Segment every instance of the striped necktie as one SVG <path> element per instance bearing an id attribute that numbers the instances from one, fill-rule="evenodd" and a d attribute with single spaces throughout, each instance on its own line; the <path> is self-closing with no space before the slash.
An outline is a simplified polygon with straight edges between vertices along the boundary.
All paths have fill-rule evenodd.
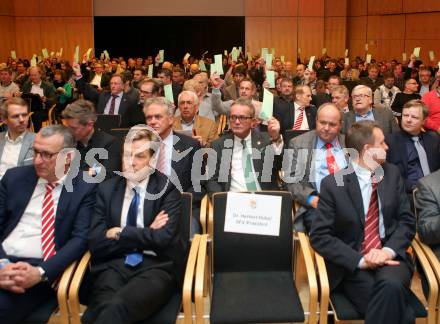
<path id="1" fill-rule="evenodd" d="M 45 262 L 47 260 L 56 254 L 55 247 L 54 237 L 55 221 L 55 214 L 53 196 L 53 190 L 57 185 L 57 183 L 48 183 L 46 186 L 46 191 L 43 202 L 42 215 L 42 244 L 43 258 Z"/>

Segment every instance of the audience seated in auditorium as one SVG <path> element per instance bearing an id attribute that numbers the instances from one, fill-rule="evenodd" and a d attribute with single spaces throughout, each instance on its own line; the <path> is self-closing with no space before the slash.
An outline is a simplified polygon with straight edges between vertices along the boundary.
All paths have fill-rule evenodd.
<path id="1" fill-rule="evenodd" d="M 345 146 L 344 135 L 340 134 L 342 123 L 343 114 L 337 106 L 331 103 L 326 103 L 318 109 L 316 120 L 316 130 L 313 130 L 294 138 L 289 142 L 288 147 L 290 151 L 285 152 L 284 161 L 289 161 L 288 165 L 283 165 L 283 169 L 288 177 L 284 177 L 288 190 L 292 193 L 294 200 L 300 204 L 300 208 L 297 212 L 295 220 L 295 226 L 296 230 L 310 232 L 311 224 L 315 216 L 315 211 L 318 205 L 321 181 L 326 176 L 344 168 L 347 163 L 343 149 Z"/>
<path id="2" fill-rule="evenodd" d="M 282 153 L 284 143 L 280 134 L 280 126 L 278 120 L 274 118 L 269 119 L 268 123 L 268 133 L 255 130 L 256 120 L 256 111 L 251 100 L 244 98 L 239 98 L 234 102 L 230 108 L 229 121 L 231 133 L 226 134 L 212 143 L 212 148 L 216 153 L 216 159 L 215 170 L 212 177 L 208 180 L 206 185 L 209 195 L 219 192 L 230 191 L 246 191 L 275 190 L 278 188 L 276 178 L 277 173 L 275 168 L 274 158 Z M 259 152 L 258 156 L 253 155 L 255 150 Z M 266 160 L 272 153 L 272 159 Z M 227 162 L 225 166 L 225 158 Z"/>
<path id="3" fill-rule="evenodd" d="M 331 292 L 338 288 L 352 302 L 358 312 L 365 317 L 365 324 L 382 323 L 415 323 L 414 311 L 408 304 L 413 266 L 412 258 L 407 251 L 415 234 L 415 222 L 399 171 L 395 166 L 384 162 L 387 149 L 382 131 L 373 121 L 363 121 L 352 126 L 346 137 L 346 145 L 359 153 L 358 157 L 353 156 L 348 170 L 343 168 L 332 176 L 327 176 L 321 183 L 320 199 L 310 234 L 311 246 L 325 259 Z"/>
<path id="4" fill-rule="evenodd" d="M 367 120 L 375 121 L 386 135 L 387 134 L 398 130 L 399 128 L 390 110 L 378 109 L 372 108 L 372 92 L 371 88 L 364 85 L 357 85 L 352 91 L 353 110 L 344 115 L 343 132 L 344 133 L 356 122 Z"/>
<path id="5" fill-rule="evenodd" d="M 79 152 L 81 156 L 80 165 L 80 170 L 84 171 L 88 171 L 90 175 L 99 177 L 100 181 L 106 178 L 114 176 L 114 171 L 120 171 L 121 152 L 120 143 L 114 136 L 110 135 L 103 131 L 95 129 L 95 123 L 97 118 L 93 104 L 89 101 L 79 99 L 66 107 L 62 114 L 64 124 L 69 128 L 75 139 L 76 143 L 75 147 Z"/>
<path id="6" fill-rule="evenodd" d="M 440 136 L 434 132 L 424 132 L 423 126 L 428 114 L 428 107 L 420 100 L 412 100 L 403 105 L 402 115 L 401 130 L 393 133 L 386 136 L 386 142 L 389 148 L 387 155 L 387 161 L 397 166 L 404 181 L 406 191 L 411 195 L 419 179 L 439 169 L 440 167 Z"/>
<path id="7" fill-rule="evenodd" d="M 33 165 L 14 168 L 7 171 L 0 183 L 0 218 L 4 221 L 0 231 L 0 259 L 0 323 L 21 323 L 32 312 L 51 298 L 56 297 L 55 285 L 57 280 L 66 268 L 75 260 L 79 259 L 87 248 L 87 235 L 95 199 L 95 185 L 84 181 L 82 174 L 76 177 L 76 172 L 70 168 L 75 141 L 68 129 L 61 125 L 43 127 L 36 136 L 33 146 L 34 150 Z"/>
<path id="8" fill-rule="evenodd" d="M 198 97 L 196 92 L 183 90 L 179 95 L 178 100 L 178 107 L 180 112 L 180 116 L 175 116 L 173 124 L 173 130 L 177 132 L 182 131 L 193 138 L 199 141 L 201 146 L 207 146 L 218 137 L 217 132 L 217 126 L 215 122 L 207 118 L 198 115 Z"/>

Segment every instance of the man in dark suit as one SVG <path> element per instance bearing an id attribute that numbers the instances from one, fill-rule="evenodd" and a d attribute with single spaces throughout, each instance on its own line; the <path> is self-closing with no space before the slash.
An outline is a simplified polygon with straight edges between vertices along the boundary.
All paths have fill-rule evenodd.
<path id="1" fill-rule="evenodd" d="M 284 159 L 283 168 L 285 172 L 290 177 L 283 177 L 288 189 L 292 193 L 294 200 L 300 204 L 300 208 L 297 211 L 295 219 L 295 229 L 299 231 L 304 231 L 309 232 L 319 200 L 320 185 L 323 178 L 346 166 L 346 158 L 343 149 L 345 146 L 344 135 L 340 134 L 342 123 L 342 113 L 338 107 L 330 103 L 326 103 L 318 109 L 316 124 L 316 129 L 308 132 L 290 140 L 288 147 L 289 150 L 284 152 Z"/>
<path id="2" fill-rule="evenodd" d="M 288 130 L 308 130 L 315 129 L 316 125 L 316 114 L 317 110 L 316 107 L 310 104 L 312 97 L 311 89 L 305 85 L 297 85 L 293 93 L 294 99 L 293 104 L 285 100 L 280 99 L 274 102 L 274 108 L 273 115 L 280 122 L 281 132 L 283 134 Z"/>
<path id="3" fill-rule="evenodd" d="M 255 114 L 255 108 L 250 100 L 239 98 L 232 104 L 229 117 L 230 121 L 231 133 L 225 135 L 212 143 L 212 147 L 217 154 L 214 174 L 208 181 L 206 185 L 209 196 L 216 192 L 231 191 L 245 191 L 274 190 L 278 189 L 276 177 L 276 171 L 274 168 L 274 158 L 282 153 L 283 141 L 280 135 L 280 128 L 278 120 L 274 118 L 268 119 L 268 133 L 258 131 L 251 129 L 256 125 Z"/>
<path id="4" fill-rule="evenodd" d="M 43 121 L 48 119 L 48 111 L 56 102 L 56 95 L 54 86 L 50 83 L 43 80 L 43 73 L 40 67 L 31 67 L 29 70 L 29 79 L 23 85 L 21 89 L 22 95 L 33 94 L 34 96 L 30 101 L 30 110 L 34 112 L 32 116 L 32 120 L 35 132 L 38 132 L 41 127 Z M 42 100 L 35 100 L 39 98 Z"/>
<path id="5" fill-rule="evenodd" d="M 66 125 L 70 130 L 74 136 L 76 141 L 76 147 L 81 155 L 80 170 L 84 171 L 88 171 L 91 175 L 100 177 L 101 181 L 105 178 L 114 177 L 114 171 L 120 170 L 121 152 L 121 143 L 113 136 L 103 131 L 95 129 L 95 123 L 97 118 L 93 104 L 89 101 L 80 99 L 67 106 L 62 113 L 62 117 Z M 88 153 L 92 150 L 96 151 L 93 154 Z M 108 154 L 106 159 L 103 154 Z"/>
<path id="6" fill-rule="evenodd" d="M 421 240 L 432 248 L 436 256 L 440 259 L 440 180 L 440 170 L 436 171 L 427 176 L 420 179 L 417 185 L 418 191 L 416 195 L 415 206 L 418 213 L 418 232 Z"/>
<path id="7" fill-rule="evenodd" d="M 144 110 L 146 120 L 146 124 L 152 128 L 158 133 L 161 139 L 161 145 L 155 157 L 156 161 L 156 169 L 169 177 L 171 182 L 182 192 L 189 192 L 193 194 L 193 213 L 192 232 L 196 233 L 200 232 L 199 215 L 199 206 L 204 194 L 202 187 L 194 188 L 193 183 L 193 173 L 202 174 L 201 165 L 202 158 L 200 142 L 186 135 L 176 133 L 172 130 L 174 119 L 174 105 L 164 97 L 149 98 L 145 103 Z M 197 153 L 198 159 L 194 158 Z"/>
<path id="8" fill-rule="evenodd" d="M 407 251 L 415 234 L 415 219 L 412 213 L 399 170 L 393 165 L 384 162 L 387 148 L 382 130 L 373 121 L 364 121 L 353 125 L 346 137 L 346 146 L 358 152 L 359 156 L 351 155 L 352 159 L 349 167 L 323 179 L 321 186 L 320 198 L 310 235 L 312 247 L 325 258 L 331 292 L 339 288 L 354 305 L 357 311 L 365 317 L 365 323 L 415 323 L 414 311 L 407 303 L 413 266 Z"/>
<path id="9" fill-rule="evenodd" d="M 386 135 L 399 130 L 399 127 L 391 111 L 387 109 L 378 109 L 372 108 L 373 99 L 372 98 L 372 89 L 364 85 L 359 85 L 353 88 L 352 93 L 353 110 L 345 114 L 342 133 L 347 133 L 347 130 L 356 122 L 367 120 L 375 121 Z"/>
<path id="10" fill-rule="evenodd" d="M 129 127 L 134 125 L 129 125 L 129 121 L 133 120 L 132 115 L 137 113 L 138 107 L 138 98 L 127 95 L 124 91 L 124 84 L 121 75 L 113 75 L 110 80 L 110 91 L 99 92 L 93 87 L 86 83 L 86 81 L 81 74 L 78 63 L 72 66 L 76 76 L 76 85 L 79 91 L 84 94 L 84 98 L 91 101 L 95 104 L 97 114 L 117 115 L 121 115 L 121 127 Z"/>
<path id="11" fill-rule="evenodd" d="M 75 141 L 68 129 L 60 125 L 44 127 L 35 137 L 34 146 L 34 166 L 27 166 L 9 169 L 0 182 L 0 221 L 2 225 L 0 231 L 0 323 L 19 323 L 37 308 L 50 298 L 55 297 L 56 292 L 51 286 L 68 266 L 72 262 L 80 258 L 87 248 L 87 238 L 92 210 L 95 200 L 95 185 L 86 183 L 81 177 L 73 178 L 73 171 L 69 171 L 71 156 Z"/>
<path id="12" fill-rule="evenodd" d="M 373 64 L 370 64 L 368 68 L 368 76 L 366 77 L 362 77 L 359 82 L 363 85 L 367 86 L 372 89 L 373 93 L 378 87 L 384 83 L 384 82 L 383 78 L 379 77 L 379 69 L 377 65 Z"/>
<path id="13" fill-rule="evenodd" d="M 181 273 L 185 251 L 183 241 L 179 235 L 180 201 L 180 193 L 166 176 L 150 167 L 155 141 L 153 132 L 146 129 L 133 128 L 128 134 L 124 146 L 123 177 L 115 177 L 101 184 L 98 189 L 96 206 L 92 219 L 90 241 L 93 283 L 89 305 L 82 319 L 84 323 L 131 323 L 146 319 L 168 301 L 176 287 Z"/>
<path id="14" fill-rule="evenodd" d="M 406 191 L 411 194 L 419 179 L 439 169 L 440 167 L 440 138 L 438 134 L 434 132 L 428 132 L 422 131 L 423 125 L 428 115 L 428 107 L 420 100 L 411 100 L 404 105 L 402 112 L 402 119 L 401 126 L 402 130 L 388 135 L 386 141 L 389 148 L 387 155 L 387 161 L 394 164 L 399 168 L 402 178 L 404 179 Z"/>

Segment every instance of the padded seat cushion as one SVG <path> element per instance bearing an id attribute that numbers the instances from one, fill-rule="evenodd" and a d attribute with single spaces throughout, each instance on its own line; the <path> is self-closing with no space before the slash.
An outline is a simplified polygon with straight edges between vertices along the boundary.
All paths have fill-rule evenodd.
<path id="1" fill-rule="evenodd" d="M 304 312 L 296 289 L 294 285 L 292 274 L 291 272 L 221 272 L 215 274 L 213 285 L 212 307 L 210 317 L 210 323 L 243 323 L 250 322 L 254 323 L 277 322 L 304 322 Z"/>

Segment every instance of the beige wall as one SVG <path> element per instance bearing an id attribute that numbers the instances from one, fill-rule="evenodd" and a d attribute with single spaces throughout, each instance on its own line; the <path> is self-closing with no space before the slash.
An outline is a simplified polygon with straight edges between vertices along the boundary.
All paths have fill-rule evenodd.
<path id="1" fill-rule="evenodd" d="M 158 1 L 152 0 L 130 0 L 126 1 L 114 0 L 94 0 L 94 15 L 97 16 L 244 16 L 244 0 L 225 0 L 217 1 L 195 0 L 162 0 Z"/>
<path id="2" fill-rule="evenodd" d="M 11 50 L 15 50 L 18 57 L 23 57 L 28 58 L 35 54 L 42 57 L 41 48 L 47 48 L 49 52 L 57 52 L 63 46 L 63 56 L 67 59 L 72 60 L 75 46 L 79 44 L 81 52 L 85 52 L 89 47 L 93 47 L 93 27 L 92 0 L 0 0 L 0 35 L 6 39 L 0 48 L 0 61 L 4 61 L 9 56 Z"/>

